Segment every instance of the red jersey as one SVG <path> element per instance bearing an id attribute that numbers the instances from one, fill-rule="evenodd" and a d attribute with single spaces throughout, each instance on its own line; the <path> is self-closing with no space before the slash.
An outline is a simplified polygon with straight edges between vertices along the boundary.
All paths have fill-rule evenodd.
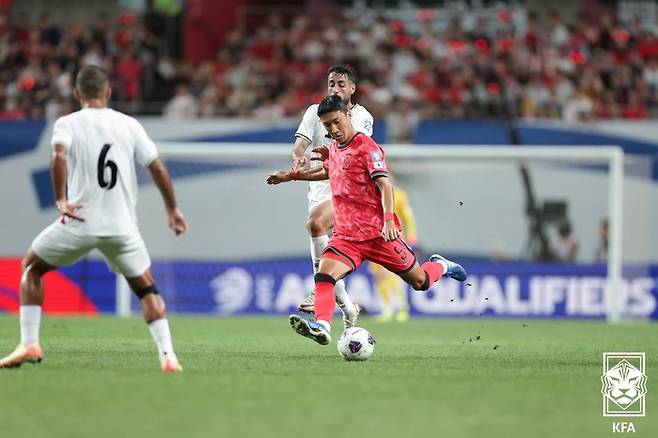
<path id="1" fill-rule="evenodd" d="M 365 134 L 358 132 L 348 144 L 341 145 L 334 141 L 329 149 L 329 157 L 324 163 L 324 167 L 328 170 L 334 210 L 334 224 L 333 235 L 351 241 L 360 242 L 380 237 L 383 226 L 383 209 L 380 191 L 374 180 L 377 176 L 388 176 L 388 170 L 383 149 Z"/>

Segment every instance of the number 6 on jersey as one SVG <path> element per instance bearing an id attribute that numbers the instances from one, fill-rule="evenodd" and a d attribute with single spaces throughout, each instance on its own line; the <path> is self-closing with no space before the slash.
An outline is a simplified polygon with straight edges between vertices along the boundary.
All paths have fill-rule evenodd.
<path id="1" fill-rule="evenodd" d="M 100 187 L 108 190 L 112 189 L 116 185 L 118 169 L 116 164 L 110 160 L 105 161 L 108 152 L 112 144 L 105 144 L 102 149 L 99 157 L 98 166 L 98 182 Z M 105 171 L 106 167 L 110 169 L 110 182 L 108 183 L 105 179 Z"/>

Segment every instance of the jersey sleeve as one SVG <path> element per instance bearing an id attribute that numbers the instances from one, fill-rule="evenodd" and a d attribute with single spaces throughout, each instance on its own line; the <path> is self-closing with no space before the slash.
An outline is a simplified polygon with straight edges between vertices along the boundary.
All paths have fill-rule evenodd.
<path id="1" fill-rule="evenodd" d="M 69 124 L 65 118 L 60 118 L 55 121 L 51 142 L 51 146 L 54 147 L 58 144 L 64 146 L 68 149 L 71 145 L 73 138 L 73 133 L 71 128 Z"/>
<path id="2" fill-rule="evenodd" d="M 155 145 L 146 132 L 141 124 L 137 120 L 133 119 L 133 125 L 135 144 L 135 156 L 136 160 L 141 166 L 146 167 L 158 158 L 158 153 Z"/>
<path id="3" fill-rule="evenodd" d="M 353 125 L 356 130 L 365 134 L 370 137 L 372 137 L 373 131 L 373 127 L 374 121 L 372 116 L 369 112 L 364 109 L 364 111 L 360 111 L 353 115 Z"/>
<path id="4" fill-rule="evenodd" d="M 315 127 L 317 123 L 317 105 L 312 105 L 308 107 L 296 132 L 295 135 L 296 138 L 300 137 L 306 140 L 310 143 L 313 143 L 314 133 Z"/>
<path id="5" fill-rule="evenodd" d="M 383 176 L 388 177 L 388 169 L 383 149 L 368 137 L 364 137 L 366 140 L 362 147 L 362 159 L 364 164 L 372 179 Z"/>

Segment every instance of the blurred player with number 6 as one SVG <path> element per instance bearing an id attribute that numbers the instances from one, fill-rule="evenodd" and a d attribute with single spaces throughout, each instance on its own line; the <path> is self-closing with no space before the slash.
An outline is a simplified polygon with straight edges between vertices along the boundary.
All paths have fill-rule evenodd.
<path id="1" fill-rule="evenodd" d="M 137 200 L 137 185 L 135 162 L 148 168 L 164 200 L 169 226 L 177 236 L 185 232 L 188 225 L 177 205 L 172 182 L 164 164 L 159 158 L 155 145 L 137 120 L 107 107 L 111 91 L 106 73 L 98 67 L 88 66 L 81 69 L 76 78 L 75 98 L 81 103 L 81 110 L 60 118 L 55 123 L 52 139 L 53 153 L 51 164 L 51 173 L 56 206 L 62 216 L 41 232 L 34 240 L 24 260 L 20 289 L 20 343 L 11 354 L 0 360 L 0 368 L 13 368 L 28 362 L 41 362 L 43 354 L 39 341 L 39 334 L 44 293 L 42 280 L 44 275 L 55 268 L 72 264 L 95 248 L 101 252 L 112 270 L 123 275 L 139 299 L 143 315 L 158 349 L 161 370 L 165 372 L 181 372 L 182 368 L 174 351 L 164 302 L 154 284 L 150 269 L 151 260 L 138 228 L 135 207 Z"/>

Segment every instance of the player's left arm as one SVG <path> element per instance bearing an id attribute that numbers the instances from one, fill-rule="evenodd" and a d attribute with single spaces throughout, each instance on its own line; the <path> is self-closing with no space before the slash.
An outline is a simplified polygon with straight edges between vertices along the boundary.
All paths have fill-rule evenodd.
<path id="1" fill-rule="evenodd" d="M 155 158 L 148 166 L 150 172 L 154 181 L 160 192 L 164 201 L 168 218 L 168 226 L 174 231 L 176 236 L 178 236 L 186 231 L 188 227 L 187 221 L 178 206 L 171 178 L 163 162 L 159 158 Z"/>
<path id="2" fill-rule="evenodd" d="M 384 214 L 384 225 L 381 234 L 385 241 L 392 241 L 397 239 L 400 235 L 400 231 L 395 221 L 394 206 L 394 190 L 393 186 L 390 182 L 388 177 L 382 175 L 375 177 L 374 180 L 380 191 L 381 195 L 382 203 Z"/>
<path id="3" fill-rule="evenodd" d="M 159 157 L 156 147 L 152 139 L 148 135 L 142 125 L 135 119 L 131 119 L 135 144 L 135 158 L 139 164 L 149 169 L 154 182 L 158 188 L 165 204 L 169 227 L 173 230 L 177 237 L 188 229 L 188 224 L 182 212 L 178 207 L 173 185 L 171 178 L 167 170 L 165 165 Z"/>

